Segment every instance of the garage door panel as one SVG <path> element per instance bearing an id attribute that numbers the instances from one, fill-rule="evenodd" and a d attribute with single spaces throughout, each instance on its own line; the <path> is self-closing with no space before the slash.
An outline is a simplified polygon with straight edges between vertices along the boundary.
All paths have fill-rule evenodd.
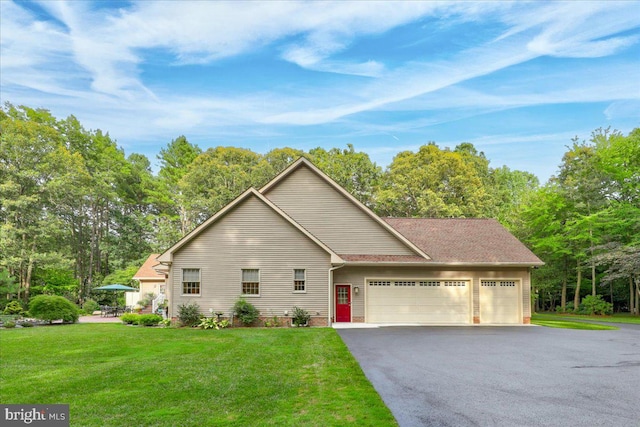
<path id="1" fill-rule="evenodd" d="M 519 290 L 520 282 L 512 280 L 482 280 L 480 288 L 480 322 L 485 323 L 508 324 L 517 324 L 521 323 Z"/>
<path id="2" fill-rule="evenodd" d="M 466 281 L 427 281 L 387 280 L 373 282 L 384 286 L 371 286 L 371 281 L 367 287 L 367 321 L 374 323 L 408 323 L 453 324 L 469 324 L 470 296 L 470 283 Z"/>

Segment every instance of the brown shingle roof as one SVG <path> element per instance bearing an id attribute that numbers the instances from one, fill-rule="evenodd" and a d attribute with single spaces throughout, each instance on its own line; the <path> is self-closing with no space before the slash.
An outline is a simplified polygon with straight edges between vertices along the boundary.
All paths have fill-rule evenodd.
<path id="1" fill-rule="evenodd" d="M 533 265 L 543 265 L 542 261 L 495 219 L 442 219 L 420 218 L 383 218 L 386 222 L 430 256 L 433 262 L 470 263 L 495 263 Z"/>
<path id="2" fill-rule="evenodd" d="M 148 258 L 143 264 L 133 277 L 133 279 L 139 280 L 142 279 L 163 279 L 165 276 L 152 268 L 160 263 L 156 259 L 160 254 L 151 254 Z"/>

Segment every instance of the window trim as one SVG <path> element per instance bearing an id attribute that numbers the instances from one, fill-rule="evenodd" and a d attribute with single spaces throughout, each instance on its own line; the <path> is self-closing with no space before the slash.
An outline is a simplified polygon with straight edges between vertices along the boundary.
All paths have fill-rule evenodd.
<path id="1" fill-rule="evenodd" d="M 240 287 L 240 293 L 241 297 L 257 298 L 261 296 L 261 269 L 259 268 L 241 268 Z M 256 270 L 258 273 L 258 293 L 256 294 L 245 294 L 244 291 L 244 283 L 245 283 L 243 279 L 244 273 L 247 270 Z M 245 282 L 248 283 L 256 283 L 254 282 Z"/>
<path id="2" fill-rule="evenodd" d="M 181 269 L 181 278 L 180 283 L 181 289 L 181 296 L 188 297 L 202 297 L 202 269 L 198 267 L 185 267 Z M 199 293 L 184 293 L 185 288 L 184 287 L 184 270 L 198 270 L 198 287 Z"/>
<path id="3" fill-rule="evenodd" d="M 293 271 L 293 293 L 300 294 L 308 293 L 307 292 L 307 277 L 306 272 L 307 270 L 303 268 L 294 268 Z M 301 271 L 299 270 L 303 271 L 304 277 L 303 282 L 304 289 L 302 290 L 296 290 L 296 282 L 300 280 L 296 280 L 296 271 Z"/>

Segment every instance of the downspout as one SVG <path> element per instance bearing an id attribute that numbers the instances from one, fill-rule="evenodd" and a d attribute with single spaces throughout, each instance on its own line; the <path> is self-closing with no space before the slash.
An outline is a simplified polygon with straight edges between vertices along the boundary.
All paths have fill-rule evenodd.
<path id="1" fill-rule="evenodd" d="M 328 300 L 327 327 L 331 327 L 332 322 L 331 321 L 331 314 L 333 306 L 332 304 L 333 286 L 333 273 L 334 271 L 343 267 L 347 264 L 345 263 L 342 264 L 334 267 L 331 267 L 328 271 Z"/>

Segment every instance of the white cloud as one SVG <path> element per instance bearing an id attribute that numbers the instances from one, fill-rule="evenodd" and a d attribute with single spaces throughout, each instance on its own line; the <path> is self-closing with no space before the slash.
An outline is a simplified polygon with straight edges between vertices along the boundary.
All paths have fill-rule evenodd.
<path id="1" fill-rule="evenodd" d="M 638 37 L 624 32 L 637 27 L 639 2 L 542 2 L 524 3 L 488 2 L 165 2 L 141 1 L 125 9 L 94 8 L 90 2 L 40 2 L 56 19 L 45 21 L 14 2 L 0 1 L 2 20 L 2 73 L 2 98 L 39 106 L 62 106 L 87 118 L 88 127 L 107 127 L 122 138 L 150 139 L 194 131 L 203 134 L 277 134 L 286 125 L 312 125 L 339 122 L 345 125 L 343 132 L 377 129 L 393 133 L 383 125 L 368 122 L 357 113 L 389 111 L 423 111 L 431 113 L 420 119 L 396 124 L 406 131 L 484 113 L 520 106 L 568 102 L 599 102 L 640 97 L 633 89 L 634 64 L 616 64 L 609 70 L 572 70 L 555 76 L 550 70 L 541 70 L 541 80 L 557 82 L 557 87 L 510 78 L 511 89 L 477 88 L 467 82 L 543 56 L 592 58 L 614 54 L 638 42 Z M 215 93 L 175 93 L 172 86 L 148 88 L 140 69 L 150 53 L 154 49 L 168 56 L 175 66 L 203 64 L 261 51 L 309 70 L 367 77 L 328 79 L 320 86 L 312 81 L 295 81 L 295 89 L 263 87 L 257 93 L 221 96 Z M 414 58 L 413 62 L 385 62 L 387 58 L 372 51 L 370 58 L 351 58 L 347 50 L 362 38 L 375 36 L 424 18 L 441 18 L 438 23 L 454 27 L 463 21 L 488 22 L 503 32 L 502 36 L 470 46 L 443 59 Z M 629 114 L 627 104 L 614 103 L 604 112 L 610 116 Z M 434 34 L 440 29 L 427 24 L 423 34 Z"/>
<path id="2" fill-rule="evenodd" d="M 47 73 L 56 75 L 69 70 L 66 66 L 72 59 L 70 52 L 71 48 L 71 41 L 62 28 L 50 22 L 36 21 L 20 7 L 12 2 L 0 1 L 0 16 L 2 16 L 2 24 L 0 28 L 0 48 L 2 55 L 1 65 L 2 69 L 0 76 L 4 84 L 13 82 L 13 77 L 31 68 L 43 67 Z"/>
<path id="3" fill-rule="evenodd" d="M 607 120 L 612 120 L 620 118 L 634 118 L 640 122 L 640 95 L 635 99 L 630 99 L 612 102 L 604 111 L 604 114 Z"/>

